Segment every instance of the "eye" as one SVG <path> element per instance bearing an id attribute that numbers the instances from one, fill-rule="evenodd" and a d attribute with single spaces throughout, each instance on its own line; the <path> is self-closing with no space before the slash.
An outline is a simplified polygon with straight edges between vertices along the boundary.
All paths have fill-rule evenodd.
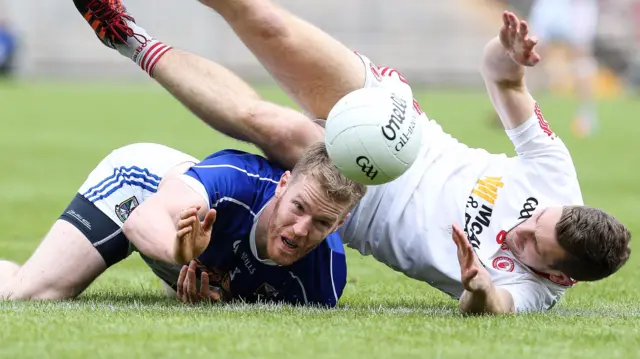
<path id="1" fill-rule="evenodd" d="M 321 221 L 318 221 L 321 226 L 326 227 L 327 227 L 327 228 L 331 226 L 331 223 L 329 221 L 323 220 L 319 220 Z"/>
<path id="2" fill-rule="evenodd" d="M 534 234 L 531 238 L 533 243 L 534 249 L 536 253 L 540 254 L 540 249 L 539 251 L 538 243 L 537 239 L 535 235 Z"/>
<path id="3" fill-rule="evenodd" d="M 293 201 L 293 203 L 296 209 L 297 210 L 301 212 L 302 212 L 304 208 L 303 207 L 299 202 L 295 201 Z"/>

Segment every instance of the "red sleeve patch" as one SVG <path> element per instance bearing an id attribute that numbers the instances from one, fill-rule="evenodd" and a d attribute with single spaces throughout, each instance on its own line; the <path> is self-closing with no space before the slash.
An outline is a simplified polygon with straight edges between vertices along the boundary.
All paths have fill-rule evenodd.
<path id="1" fill-rule="evenodd" d="M 547 122 L 542 114 L 540 107 L 538 103 L 535 103 L 534 110 L 535 113 L 538 119 L 539 124 L 541 128 L 547 135 L 553 139 L 555 139 L 555 135 L 550 128 L 549 123 Z"/>

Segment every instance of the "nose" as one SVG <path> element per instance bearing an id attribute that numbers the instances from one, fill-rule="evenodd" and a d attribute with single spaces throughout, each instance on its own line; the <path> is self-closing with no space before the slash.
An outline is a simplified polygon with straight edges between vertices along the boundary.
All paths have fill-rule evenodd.
<path id="1" fill-rule="evenodd" d="M 310 227 L 312 223 L 311 218 L 309 217 L 302 217 L 294 224 L 293 229 L 294 235 L 297 237 L 304 237 L 308 235 Z"/>

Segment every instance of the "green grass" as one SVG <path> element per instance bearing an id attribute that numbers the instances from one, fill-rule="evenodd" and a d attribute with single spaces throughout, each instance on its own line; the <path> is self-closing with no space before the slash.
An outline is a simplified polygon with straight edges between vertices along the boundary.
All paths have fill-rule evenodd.
<path id="1" fill-rule="evenodd" d="M 348 249 L 349 279 L 341 304 L 334 311 L 261 305 L 186 306 L 163 298 L 158 281 L 135 255 L 106 272 L 78 300 L 56 303 L 0 303 L 0 358 L 131 358 L 194 357 L 231 358 L 501 358 L 630 358 L 639 356 L 640 289 L 635 274 L 640 271 L 640 262 L 634 254 L 629 264 L 613 277 L 598 283 L 579 283 L 550 313 L 519 316 L 465 318 L 456 313 L 456 303 L 424 283 L 412 280 Z M 0 257 L 18 261 L 25 261 L 95 165 L 112 149 L 132 142 L 157 141 L 200 157 L 219 149 L 233 147 L 254 151 L 253 147 L 222 137 L 198 121 L 157 86 L 105 86 L 74 84 L 0 84 L 0 228 Z M 640 102 L 633 98 L 604 101 L 600 104 L 601 129 L 595 138 L 576 140 L 568 130 L 575 103 L 569 98 L 541 97 L 542 108 L 554 131 L 561 135 L 572 150 L 587 204 L 604 207 L 629 225 L 634 232 L 640 230 L 638 178 L 640 174 L 640 124 L 636 118 L 640 110 Z M 423 108 L 447 130 L 469 144 L 512 154 L 512 147 L 504 134 L 485 121 L 491 106 L 483 93 L 426 92 L 418 94 Z M 263 88 L 265 96 L 283 103 L 285 98 L 278 90 Z M 634 252 L 640 249 L 636 240 Z"/>

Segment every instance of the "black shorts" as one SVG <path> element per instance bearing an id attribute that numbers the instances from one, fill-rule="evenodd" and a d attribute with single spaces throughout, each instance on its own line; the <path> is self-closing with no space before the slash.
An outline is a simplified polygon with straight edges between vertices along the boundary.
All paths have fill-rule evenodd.
<path id="1" fill-rule="evenodd" d="M 91 202 L 81 195 L 77 194 L 59 218 L 70 223 L 80 230 L 98 251 L 109 267 L 128 257 L 131 253 L 131 249 L 130 243 L 123 233 L 120 225 L 116 223 Z"/>

